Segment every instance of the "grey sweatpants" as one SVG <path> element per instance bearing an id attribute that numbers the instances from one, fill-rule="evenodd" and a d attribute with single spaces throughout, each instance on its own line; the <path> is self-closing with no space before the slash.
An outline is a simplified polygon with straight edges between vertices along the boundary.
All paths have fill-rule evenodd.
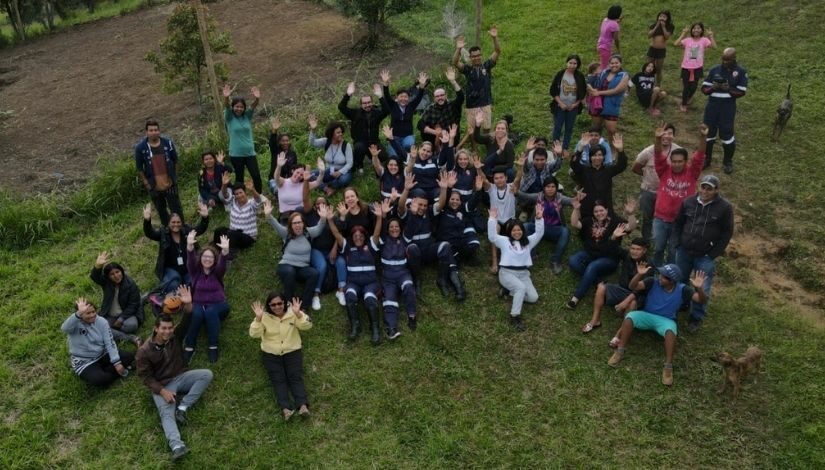
<path id="1" fill-rule="evenodd" d="M 538 294 L 532 282 L 529 269 L 517 270 L 503 268 L 499 268 L 499 280 L 501 285 L 510 292 L 513 298 L 510 316 L 520 316 L 523 302 L 534 303 L 538 300 Z"/>
<path id="2" fill-rule="evenodd" d="M 160 394 L 151 394 L 160 416 L 162 426 L 171 450 L 183 445 L 175 418 L 175 410 L 178 405 L 189 408 L 197 402 L 213 379 L 212 371 L 208 369 L 196 369 L 187 371 L 177 376 L 164 386 L 165 389 L 177 395 L 178 403 L 167 403 Z"/>

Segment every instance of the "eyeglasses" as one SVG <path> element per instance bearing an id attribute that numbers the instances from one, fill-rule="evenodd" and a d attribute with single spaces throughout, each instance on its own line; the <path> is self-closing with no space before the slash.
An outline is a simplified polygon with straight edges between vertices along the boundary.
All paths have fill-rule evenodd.
<path id="1" fill-rule="evenodd" d="M 284 305 L 284 302 L 282 301 L 276 301 L 278 302 L 273 302 L 269 303 L 270 308 L 271 307 L 275 307 Z"/>

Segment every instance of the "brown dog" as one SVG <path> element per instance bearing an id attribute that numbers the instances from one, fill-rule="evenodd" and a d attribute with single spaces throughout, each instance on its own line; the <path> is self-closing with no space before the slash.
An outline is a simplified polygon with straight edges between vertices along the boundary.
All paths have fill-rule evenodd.
<path id="1" fill-rule="evenodd" d="M 739 394 L 741 386 L 741 381 L 750 373 L 759 373 L 761 368 L 762 358 L 762 352 L 758 347 L 750 346 L 743 356 L 737 359 L 727 352 L 721 352 L 711 359 L 723 366 L 724 376 L 724 381 L 717 393 L 721 394 L 730 387 L 732 396 L 735 400 Z"/>

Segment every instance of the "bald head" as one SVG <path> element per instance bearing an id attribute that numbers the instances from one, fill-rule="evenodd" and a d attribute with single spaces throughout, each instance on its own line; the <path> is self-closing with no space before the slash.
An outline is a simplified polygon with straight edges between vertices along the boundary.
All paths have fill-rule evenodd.
<path id="1" fill-rule="evenodd" d="M 723 59 L 735 60 L 736 58 L 736 49 L 732 47 L 729 47 L 724 49 L 722 56 Z"/>

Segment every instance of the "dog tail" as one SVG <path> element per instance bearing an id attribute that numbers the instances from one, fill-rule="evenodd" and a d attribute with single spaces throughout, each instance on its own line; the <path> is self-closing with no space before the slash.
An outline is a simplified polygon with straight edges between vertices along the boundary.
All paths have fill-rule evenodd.
<path id="1" fill-rule="evenodd" d="M 786 94 L 786 99 L 791 99 L 791 93 L 790 95 L 791 89 L 791 83 L 789 83 L 788 86 Z"/>

